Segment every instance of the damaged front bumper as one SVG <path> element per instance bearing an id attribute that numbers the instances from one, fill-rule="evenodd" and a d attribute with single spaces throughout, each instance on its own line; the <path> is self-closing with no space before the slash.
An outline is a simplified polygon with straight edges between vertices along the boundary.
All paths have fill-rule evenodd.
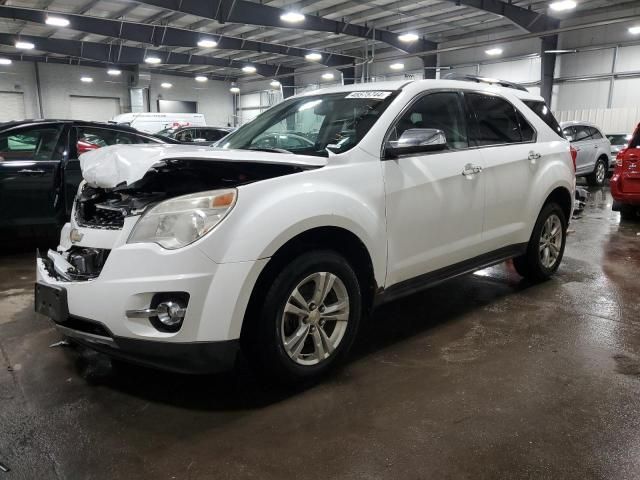
<path id="1" fill-rule="evenodd" d="M 81 271 L 78 266 L 92 263 L 101 250 L 86 246 L 61 246 L 58 252 L 52 251 L 39 255 L 37 261 L 36 311 L 50 317 L 62 333 L 91 348 L 128 361 L 180 372 L 206 373 L 230 369 L 235 361 L 243 313 L 243 299 L 248 299 L 253 281 L 253 273 L 262 261 L 221 264 L 216 263 L 197 247 L 193 246 L 174 251 L 166 250 L 155 244 L 125 244 L 105 252 L 103 265 L 93 265 L 89 270 Z M 153 318 L 132 314 L 141 311 L 153 311 L 155 298 L 172 295 L 185 301 L 180 328 L 174 331 L 163 329 Z"/>

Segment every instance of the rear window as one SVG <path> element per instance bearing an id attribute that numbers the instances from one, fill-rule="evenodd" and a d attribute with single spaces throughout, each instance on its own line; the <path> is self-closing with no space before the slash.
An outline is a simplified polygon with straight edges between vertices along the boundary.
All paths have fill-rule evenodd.
<path id="1" fill-rule="evenodd" d="M 633 136 L 633 137 L 629 143 L 628 149 L 629 148 L 639 148 L 640 146 L 640 126 L 639 124 Z"/>
<path id="2" fill-rule="evenodd" d="M 527 100 L 522 102 L 529 107 L 535 113 L 555 132 L 561 137 L 565 138 L 564 137 L 562 129 L 550 110 L 544 102 L 540 101 L 533 101 Z"/>

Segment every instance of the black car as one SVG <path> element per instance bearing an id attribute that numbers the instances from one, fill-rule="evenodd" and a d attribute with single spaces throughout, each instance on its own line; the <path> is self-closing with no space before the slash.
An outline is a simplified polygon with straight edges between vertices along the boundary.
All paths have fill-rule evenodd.
<path id="1" fill-rule="evenodd" d="M 80 154 L 105 146 L 119 144 L 134 144 L 163 143 L 161 139 L 141 133 L 130 127 L 94 122 L 66 120 L 27 120 L 0 124 L 0 232 L 11 232 L 20 236 L 31 235 L 56 234 L 60 226 L 68 220 L 79 183 L 83 179 L 78 158 Z"/>
<path id="2" fill-rule="evenodd" d="M 233 128 L 229 127 L 185 126 L 186 127 L 168 128 L 156 133 L 160 137 L 166 137 L 184 144 L 191 144 L 193 143 L 209 145 L 214 143 L 221 139 L 233 131 Z"/>

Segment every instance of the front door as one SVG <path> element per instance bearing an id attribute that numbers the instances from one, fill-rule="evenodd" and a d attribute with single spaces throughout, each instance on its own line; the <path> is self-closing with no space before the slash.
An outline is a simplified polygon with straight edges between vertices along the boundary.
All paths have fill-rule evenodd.
<path id="1" fill-rule="evenodd" d="M 447 150 L 429 153 L 410 154 L 383 161 L 383 173 L 385 182 L 388 238 L 388 263 L 387 286 L 470 259 L 482 253 L 479 249 L 483 224 L 485 193 L 481 157 L 476 150 L 470 150 L 467 129 L 467 118 L 460 93 L 454 92 L 437 92 L 426 94 L 415 100 L 394 126 L 388 140 L 397 140 L 405 130 L 419 128 L 439 129 L 446 135 Z"/>
<path id="2" fill-rule="evenodd" d="M 64 127 L 54 124 L 41 125 L 17 128 L 0 133 L 0 225 L 4 227 L 39 226 L 54 225 L 60 221 L 61 208 L 60 175 L 60 167 L 65 151 L 65 146 L 61 134 Z"/>
<path id="3" fill-rule="evenodd" d="M 577 150 L 576 165 L 576 174 L 581 175 L 590 173 L 594 170 L 597 150 L 597 146 L 592 138 L 591 132 L 588 126 L 577 125 L 565 130 L 565 135 L 570 141 L 573 147 Z"/>

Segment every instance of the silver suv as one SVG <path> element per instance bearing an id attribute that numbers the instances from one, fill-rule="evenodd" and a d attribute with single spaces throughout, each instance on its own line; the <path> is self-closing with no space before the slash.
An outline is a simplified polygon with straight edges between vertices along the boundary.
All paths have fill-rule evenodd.
<path id="1" fill-rule="evenodd" d="M 570 141 L 572 146 L 577 150 L 576 167 L 576 176 L 586 177 L 590 186 L 601 186 L 604 184 L 611 161 L 611 145 L 608 139 L 604 136 L 596 125 L 586 122 L 580 121 L 562 122 L 561 125 L 565 138 Z"/>

